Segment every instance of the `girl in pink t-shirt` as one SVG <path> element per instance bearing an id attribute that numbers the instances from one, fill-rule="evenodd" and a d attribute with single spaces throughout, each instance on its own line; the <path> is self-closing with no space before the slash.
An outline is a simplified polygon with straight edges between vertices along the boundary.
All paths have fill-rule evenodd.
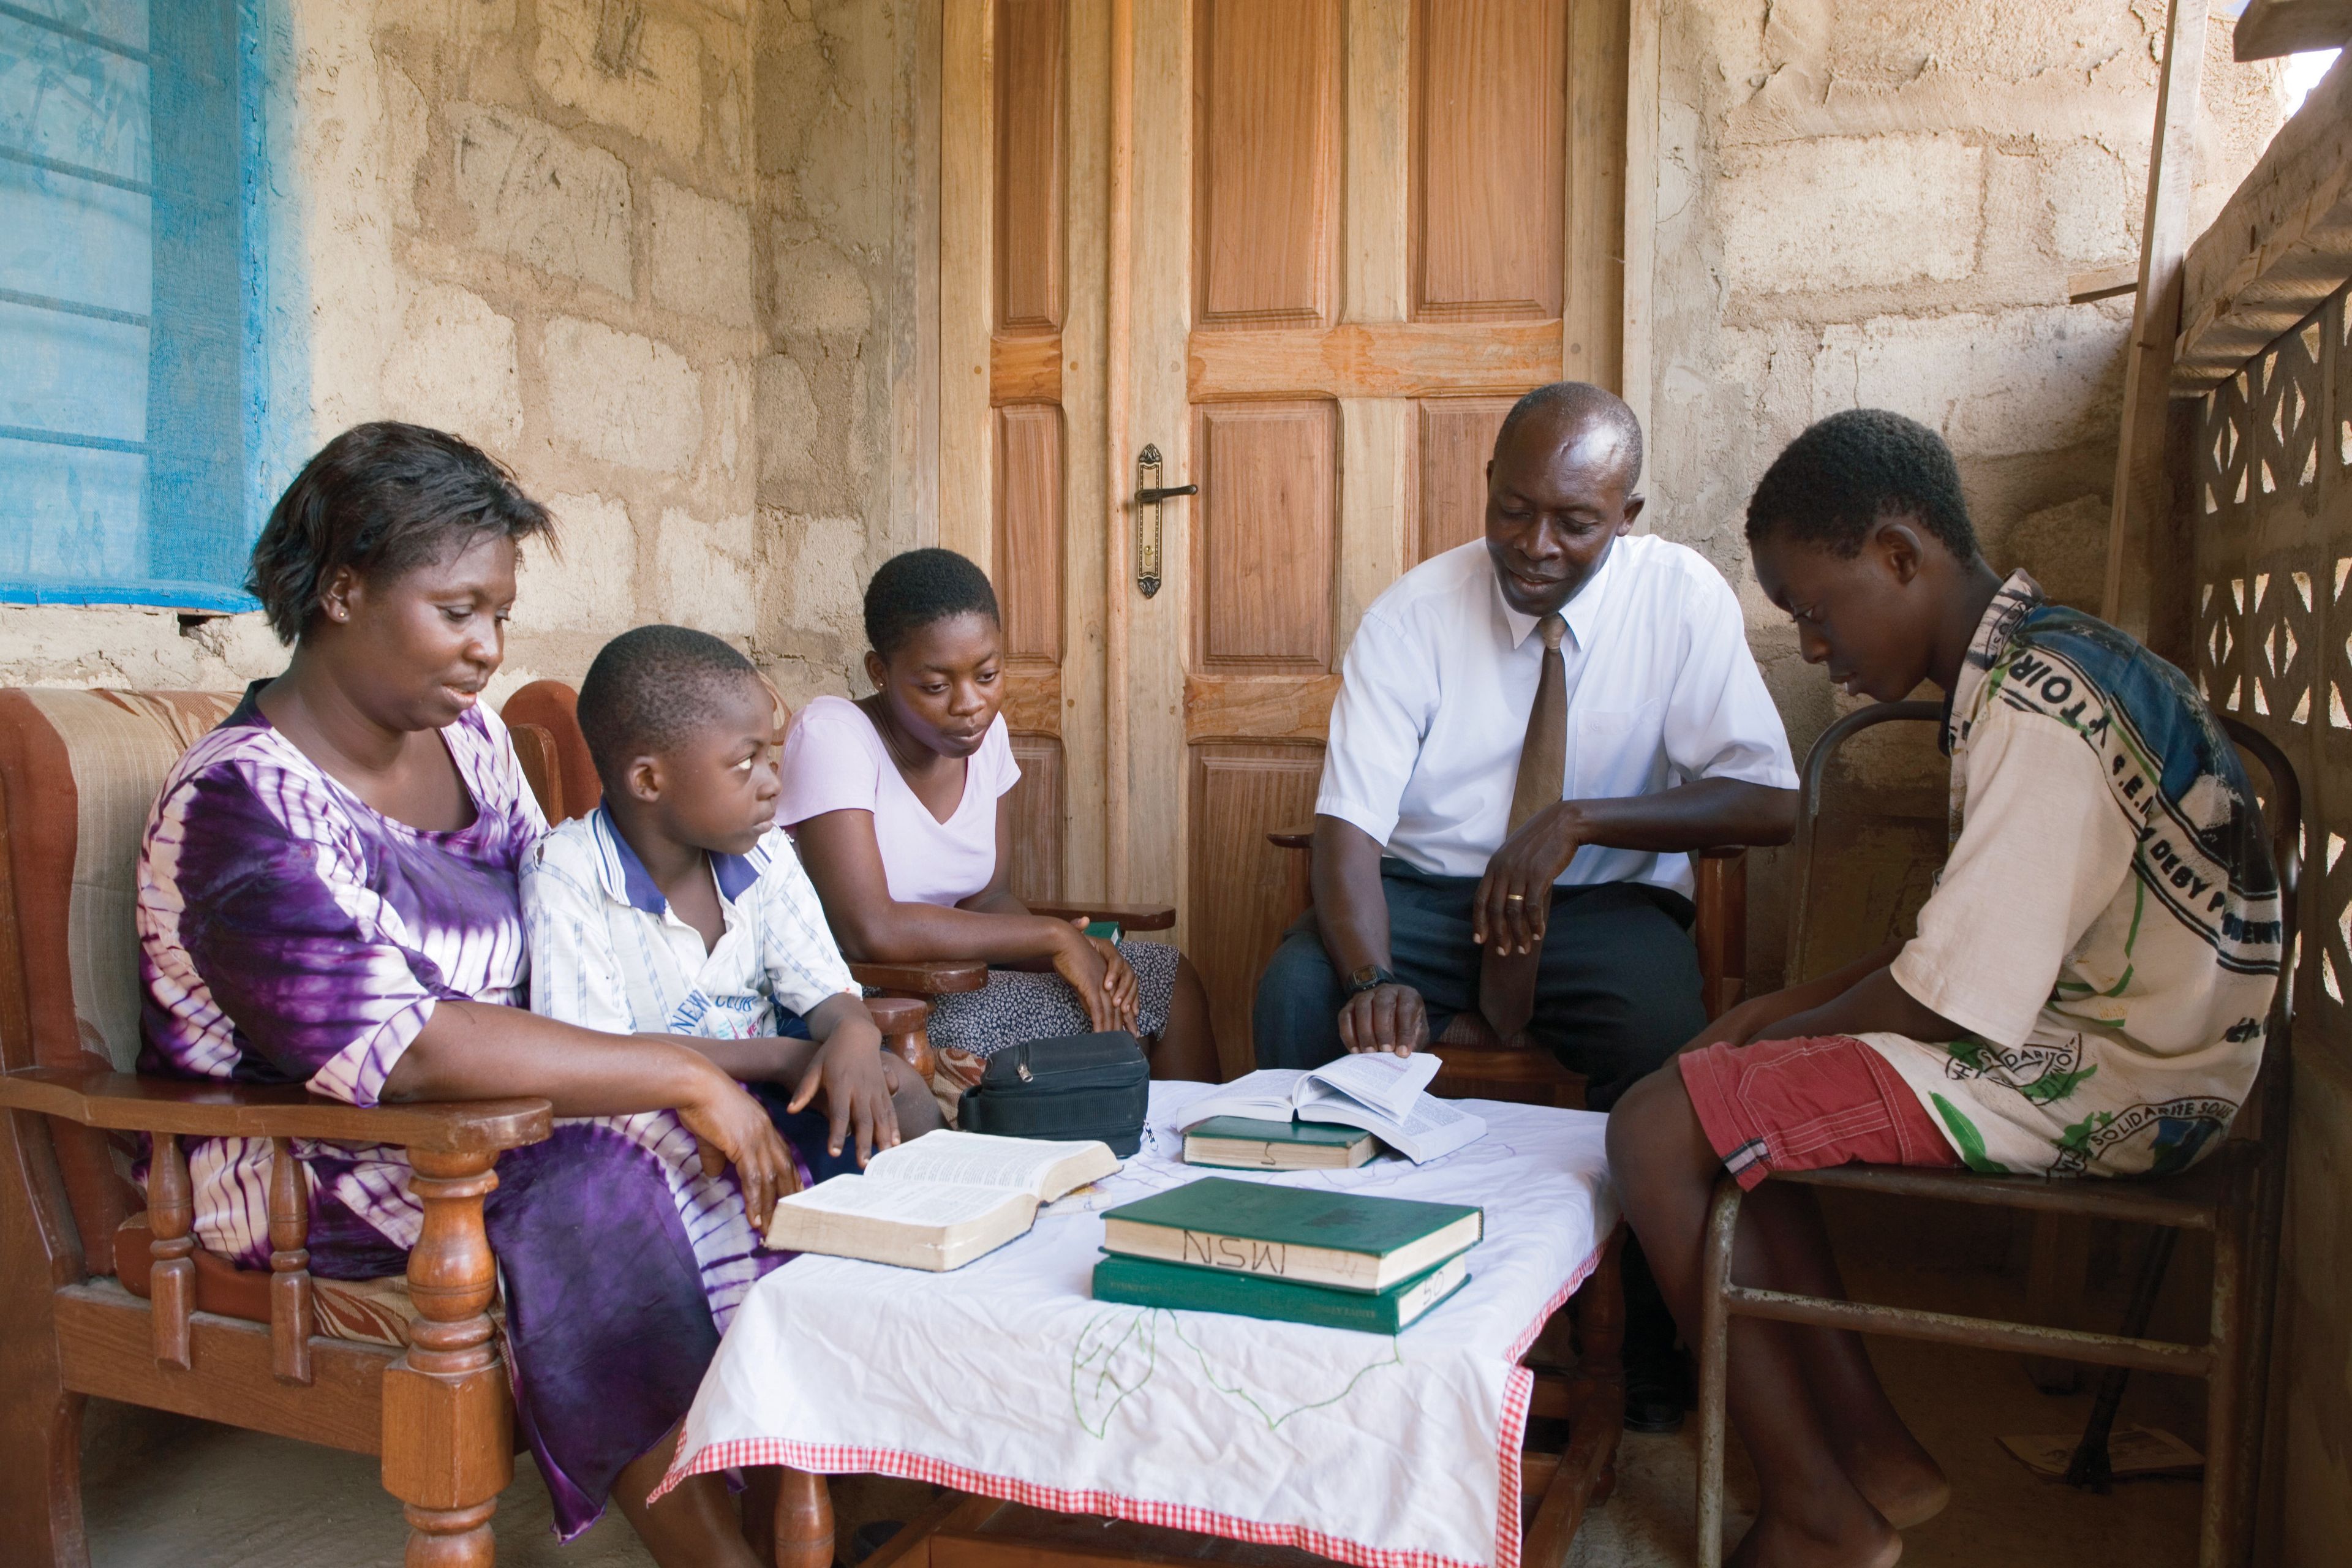
<path id="1" fill-rule="evenodd" d="M 985 574 L 955 552 L 927 548 L 896 556 L 878 571 L 866 592 L 866 670 L 877 692 L 856 701 L 820 696 L 796 716 L 784 742 L 778 821 L 789 826 L 844 952 L 854 961 L 986 960 L 992 970 L 984 991 L 935 997 L 928 1032 L 942 1063 L 938 1089 L 949 1099 L 974 1081 L 987 1055 L 1023 1041 L 1122 1027 L 1143 1038 L 1155 1078 L 1215 1079 L 1217 1060 L 1204 993 L 1192 966 L 1168 944 L 1088 938 L 1079 923 L 1033 914 L 1010 889 L 1011 790 L 1020 777 L 1000 711 L 1003 695 L 999 608 Z"/>

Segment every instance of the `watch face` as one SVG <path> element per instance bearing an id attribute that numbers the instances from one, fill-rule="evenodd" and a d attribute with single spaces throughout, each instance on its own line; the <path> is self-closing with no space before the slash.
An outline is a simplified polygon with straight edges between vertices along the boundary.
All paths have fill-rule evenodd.
<path id="1" fill-rule="evenodd" d="M 1378 983 L 1381 972 L 1377 965 L 1369 964 L 1357 969 L 1350 977 L 1350 984 L 1358 989 L 1367 988 Z"/>

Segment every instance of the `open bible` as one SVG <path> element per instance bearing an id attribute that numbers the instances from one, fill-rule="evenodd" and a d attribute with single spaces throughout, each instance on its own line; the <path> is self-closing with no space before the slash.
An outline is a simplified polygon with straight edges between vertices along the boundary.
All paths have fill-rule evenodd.
<path id="1" fill-rule="evenodd" d="M 934 1271 L 952 1270 L 1028 1232 L 1039 1206 L 1118 1170 L 1120 1163 L 1100 1142 L 1046 1142 L 941 1130 L 876 1154 L 861 1174 L 837 1176 L 778 1201 L 764 1240 L 770 1248 L 833 1255 Z"/>
<path id="2" fill-rule="evenodd" d="M 1187 1131 L 1216 1117 L 1337 1124 L 1363 1129 L 1416 1163 L 1443 1156 L 1485 1135 L 1486 1124 L 1480 1118 L 1423 1092 L 1443 1064 L 1438 1058 L 1423 1053 L 1402 1058 L 1382 1053 L 1349 1055 L 1311 1070 L 1265 1068 L 1247 1074 L 1187 1107 L 1181 1130 Z"/>

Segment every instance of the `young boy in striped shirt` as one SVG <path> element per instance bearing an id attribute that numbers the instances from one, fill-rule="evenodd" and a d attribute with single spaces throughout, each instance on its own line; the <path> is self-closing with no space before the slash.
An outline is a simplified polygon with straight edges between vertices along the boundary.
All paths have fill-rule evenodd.
<path id="1" fill-rule="evenodd" d="M 582 684 L 579 720 L 604 790 L 600 807 L 551 830 L 525 860 L 521 875 L 533 1010 L 588 1028 L 683 1037 L 762 1096 L 803 1161 L 829 1174 L 854 1143 L 856 1161 L 940 1124 L 934 1100 L 911 1069 L 886 1050 L 786 834 L 772 823 L 779 793 L 772 695 L 745 657 L 715 637 L 674 626 L 646 626 L 616 637 L 601 651 Z M 822 1089 L 826 1115 L 820 1121 L 807 1109 Z"/>

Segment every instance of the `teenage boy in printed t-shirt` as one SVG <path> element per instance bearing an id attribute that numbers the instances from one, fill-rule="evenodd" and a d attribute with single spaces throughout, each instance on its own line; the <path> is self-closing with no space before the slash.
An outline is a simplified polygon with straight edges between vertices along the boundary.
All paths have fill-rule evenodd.
<path id="1" fill-rule="evenodd" d="M 1836 416 L 1808 429 L 1773 463 L 1751 500 L 1747 530 L 1764 591 L 1795 619 L 1803 654 L 1848 692 L 1895 701 L 1928 680 L 1946 691 L 1952 847 L 1914 936 L 1826 977 L 1734 1007 L 1617 1104 L 1608 1148 L 1629 1215 L 1684 1331 L 1696 1341 L 1701 1233 L 1714 1182 L 1727 1170 L 1752 1192 L 1739 1219 L 1742 1282 L 1822 1296 L 1843 1294 L 1817 1209 L 1806 1190 L 1768 1182 L 1770 1173 L 1859 1161 L 2059 1177 L 2126 1177 L 2178 1171 L 2218 1147 L 2256 1074 L 2281 957 L 2279 888 L 2252 788 L 2228 737 L 2180 673 L 2111 626 L 2049 601 L 2022 571 L 2003 579 L 1979 555 L 1950 454 L 1934 432 L 1897 415 L 1866 409 Z M 1887 1402 L 1856 1336 L 1741 1319 L 1731 1329 L 1729 1409 L 1759 1468 L 1762 1506 L 1736 1563 L 1884 1566 L 1900 1555 L 1898 1531 L 1941 1510 L 1948 1487 Z"/>

